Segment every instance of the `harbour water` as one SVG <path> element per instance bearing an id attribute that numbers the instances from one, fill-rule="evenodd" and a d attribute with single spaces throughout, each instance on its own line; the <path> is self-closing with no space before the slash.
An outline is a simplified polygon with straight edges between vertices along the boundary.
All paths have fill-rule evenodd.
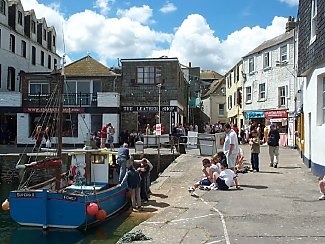
<path id="1" fill-rule="evenodd" d="M 5 212 L 1 208 L 0 213 L 0 243 L 5 244 L 19 244 L 23 243 L 30 244 L 28 243 L 46 244 L 50 243 L 71 244 L 75 243 L 86 244 L 90 243 L 94 244 L 99 243 L 105 243 L 114 244 L 126 233 L 145 220 L 150 217 L 150 213 L 146 214 L 145 212 L 141 213 L 133 213 L 129 209 L 122 212 L 108 221 L 99 225 L 90 228 L 85 231 L 74 230 L 70 231 L 66 230 L 54 230 L 44 231 L 38 228 L 29 228 L 20 226 L 11 220 L 9 212 Z M 0 186 L 0 201 L 1 203 L 6 199 L 9 194 L 10 190 L 16 189 L 17 186 L 13 184 L 3 183 Z"/>

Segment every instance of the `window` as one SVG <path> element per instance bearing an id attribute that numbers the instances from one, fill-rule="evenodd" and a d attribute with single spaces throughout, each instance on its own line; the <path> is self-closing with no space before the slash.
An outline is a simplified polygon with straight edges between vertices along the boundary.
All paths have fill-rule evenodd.
<path id="1" fill-rule="evenodd" d="M 317 0 L 312 0 L 311 17 L 311 37 L 310 42 L 312 43 L 316 38 L 316 27 L 317 21 L 316 23 L 317 17 Z"/>
<path id="2" fill-rule="evenodd" d="M 16 82 L 15 75 L 16 77 L 15 72 L 16 74 L 15 68 L 11 67 L 8 67 L 7 85 L 7 89 L 10 91 L 15 91 L 15 80 Z"/>
<path id="3" fill-rule="evenodd" d="M 53 47 L 57 46 L 56 45 L 56 37 L 54 35 L 52 39 L 53 39 Z"/>
<path id="4" fill-rule="evenodd" d="M 43 31 L 43 38 L 45 42 L 47 38 L 47 32 L 45 28 Z"/>
<path id="5" fill-rule="evenodd" d="M 33 65 L 36 65 L 36 49 L 33 45 L 32 48 L 32 60 L 31 60 Z"/>
<path id="6" fill-rule="evenodd" d="M 249 59 L 249 73 L 255 72 L 254 71 L 254 58 L 252 57 L 250 58 Z"/>
<path id="7" fill-rule="evenodd" d="M 65 91 L 64 98 L 64 104 L 66 105 L 70 105 L 74 106 L 79 105 L 90 105 L 91 101 L 91 82 L 89 81 L 68 81 L 67 80 L 65 88 L 64 86 Z"/>
<path id="8" fill-rule="evenodd" d="M 50 70 L 52 66 L 51 61 L 51 55 L 48 55 L 48 67 Z"/>
<path id="9" fill-rule="evenodd" d="M 247 103 L 251 102 L 252 98 L 251 89 L 251 87 L 246 87 L 246 100 L 245 98 L 246 103 Z"/>
<path id="10" fill-rule="evenodd" d="M 143 67 L 137 67 L 137 83 L 140 84 L 156 84 L 160 83 L 161 73 L 161 67 L 149 66 L 145 66 Z"/>
<path id="11" fill-rule="evenodd" d="M 26 58 L 26 42 L 22 40 L 21 43 L 21 56 Z"/>
<path id="12" fill-rule="evenodd" d="M 57 67 L 57 59 L 55 57 L 54 62 L 54 67 L 58 68 Z"/>
<path id="13" fill-rule="evenodd" d="M 38 82 L 30 81 L 29 86 L 29 94 L 33 96 L 34 95 L 48 95 L 49 93 L 49 84 L 44 82 Z"/>
<path id="14" fill-rule="evenodd" d="M 42 52 L 41 50 L 41 56 L 40 57 L 41 61 L 41 65 L 44 66 L 44 61 L 45 63 L 44 58 L 45 60 L 44 54 L 43 50 Z"/>
<path id="15" fill-rule="evenodd" d="M 263 84 L 259 84 L 259 100 L 265 100 L 266 98 L 266 94 L 265 83 L 261 83 Z"/>
<path id="16" fill-rule="evenodd" d="M 31 28 L 32 33 L 36 33 L 36 22 L 33 20 L 32 19 Z"/>
<path id="17" fill-rule="evenodd" d="M 322 124 L 325 124 L 325 77 L 323 78 L 322 91 Z"/>
<path id="18" fill-rule="evenodd" d="M 279 107 L 287 105 L 286 104 L 286 88 L 287 87 L 283 86 L 278 88 L 279 98 Z"/>
<path id="19" fill-rule="evenodd" d="M 2 67 L 0 63 L 0 77 L 2 77 Z M 0 89 L 1 87 L 1 78 L 0 80 Z"/>
<path id="20" fill-rule="evenodd" d="M 270 54 L 271 53 L 267 52 L 262 56 L 264 56 L 263 61 L 263 68 L 267 68 L 270 67 Z"/>
<path id="21" fill-rule="evenodd" d="M 22 18 L 23 20 L 23 15 L 21 11 L 18 11 L 18 15 L 17 13 L 18 17 L 18 20 L 17 21 L 19 25 L 22 25 L 23 23 Z"/>
<path id="22" fill-rule="evenodd" d="M 237 103 L 237 91 L 235 91 L 233 95 L 233 105 L 235 106 Z"/>
<path id="23" fill-rule="evenodd" d="M 231 94 L 228 98 L 228 109 L 230 110 L 232 107 L 232 96 Z"/>
<path id="24" fill-rule="evenodd" d="M 1 14 L 6 15 L 6 2 L 4 0 L 0 0 L 0 12 Z"/>
<path id="25" fill-rule="evenodd" d="M 11 34 L 10 35 L 9 46 L 9 50 L 14 53 L 15 53 L 15 36 Z"/>
<path id="26" fill-rule="evenodd" d="M 225 116 L 225 104 L 219 104 L 219 116 Z"/>
<path id="27" fill-rule="evenodd" d="M 239 80 L 240 74 L 240 69 L 239 64 L 236 68 L 236 82 L 240 81 Z"/>
<path id="28" fill-rule="evenodd" d="M 288 57 L 287 56 L 287 45 L 283 45 L 285 46 L 280 47 L 280 59 L 281 63 L 284 62 L 286 62 Z"/>

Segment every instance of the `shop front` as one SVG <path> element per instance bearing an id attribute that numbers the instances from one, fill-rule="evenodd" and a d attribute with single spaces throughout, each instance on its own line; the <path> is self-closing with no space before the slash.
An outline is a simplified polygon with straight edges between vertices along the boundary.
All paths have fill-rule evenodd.
<path id="1" fill-rule="evenodd" d="M 270 110 L 264 112 L 266 122 L 268 125 L 271 124 L 275 124 L 280 134 L 280 138 L 279 145 L 284 147 L 288 146 L 288 114 L 287 110 Z"/>
<path id="2" fill-rule="evenodd" d="M 265 116 L 263 111 L 249 111 L 245 112 L 245 125 L 252 124 L 259 125 L 257 124 L 263 125 L 265 124 L 265 120 L 264 118 Z"/>

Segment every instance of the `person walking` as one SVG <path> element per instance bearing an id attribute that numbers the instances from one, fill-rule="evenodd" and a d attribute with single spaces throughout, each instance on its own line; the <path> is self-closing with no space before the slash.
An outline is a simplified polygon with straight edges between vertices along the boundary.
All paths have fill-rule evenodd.
<path id="1" fill-rule="evenodd" d="M 121 183 L 122 182 L 124 177 L 126 173 L 126 168 L 127 160 L 131 159 L 130 158 L 128 145 L 129 144 L 125 143 L 118 149 L 117 160 L 117 162 L 120 166 L 119 179 L 119 183 Z"/>
<path id="2" fill-rule="evenodd" d="M 38 151 L 39 151 L 40 148 L 42 143 L 43 137 L 44 133 L 43 135 L 42 126 L 40 125 L 38 126 L 37 126 L 34 133 L 32 137 L 32 139 L 36 140 L 35 143 L 34 147 L 33 148 L 33 152 Z"/>
<path id="3" fill-rule="evenodd" d="M 107 128 L 107 143 L 109 144 L 111 152 L 112 151 L 114 150 L 114 139 L 115 129 L 111 123 L 108 123 Z"/>
<path id="4" fill-rule="evenodd" d="M 279 160 L 279 144 L 280 136 L 279 132 L 276 128 L 275 124 L 271 124 L 270 126 L 270 130 L 268 134 L 268 141 L 267 141 L 269 148 L 270 163 L 270 167 L 272 167 L 277 168 L 277 167 Z"/>

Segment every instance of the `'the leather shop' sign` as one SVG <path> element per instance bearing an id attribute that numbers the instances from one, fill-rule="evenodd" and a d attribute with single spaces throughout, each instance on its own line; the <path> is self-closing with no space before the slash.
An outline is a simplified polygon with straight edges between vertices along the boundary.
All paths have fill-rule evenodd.
<path id="1" fill-rule="evenodd" d="M 122 106 L 122 112 L 157 112 L 158 114 L 159 110 L 159 107 L 157 106 Z M 161 112 L 177 112 L 177 106 L 160 106 Z"/>

